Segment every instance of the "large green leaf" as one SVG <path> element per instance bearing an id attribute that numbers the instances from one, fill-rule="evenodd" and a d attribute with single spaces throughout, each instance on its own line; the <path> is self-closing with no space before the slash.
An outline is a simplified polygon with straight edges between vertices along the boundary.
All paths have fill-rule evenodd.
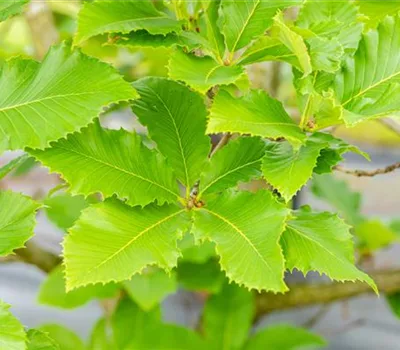
<path id="1" fill-rule="evenodd" d="M 178 178 L 187 188 L 187 194 L 198 179 L 206 161 L 210 148 L 209 138 L 205 135 L 206 123 L 206 110 L 202 97 L 185 86 L 173 81 L 162 78 L 144 78 L 134 83 L 135 88 L 139 91 L 141 98 L 134 103 L 133 110 L 138 116 L 141 123 L 147 126 L 150 136 L 157 144 L 158 149 L 163 153 L 176 173 Z"/>
<path id="2" fill-rule="evenodd" d="M 228 278 L 250 289 L 265 290 L 280 292 L 287 290 L 283 277 L 284 264 L 282 252 L 278 242 L 284 228 L 284 224 L 288 211 L 284 206 L 276 201 L 270 192 L 262 190 L 254 194 L 249 192 L 234 192 L 228 191 L 206 202 L 204 207 L 194 212 L 194 220 L 193 231 L 197 239 L 214 241 L 216 245 L 216 251 L 220 258 L 221 268 L 225 271 Z"/>
<path id="3" fill-rule="evenodd" d="M 221 11 L 223 18 L 222 30 L 228 50 L 232 53 L 246 46 L 254 39 L 262 35 L 273 24 L 273 18 L 279 9 L 299 4 L 302 1 L 292 0 L 253 0 L 243 1 L 221 0 Z"/>
<path id="4" fill-rule="evenodd" d="M 0 139 L 8 139 L 7 149 L 15 150 L 27 147 L 42 148 L 48 145 L 49 141 L 55 140 L 81 128 L 86 125 L 102 111 L 103 107 L 112 103 L 132 99 L 138 95 L 130 85 L 121 78 L 114 68 L 93 58 L 84 55 L 78 50 L 73 50 L 64 43 L 51 49 L 41 64 L 32 60 L 14 58 L 0 66 Z"/>
<path id="5" fill-rule="evenodd" d="M 391 15 L 395 15 L 399 12 L 400 8 L 400 2 L 395 0 L 389 1 L 364 0 L 356 0 L 355 3 L 358 6 L 360 14 L 363 15 L 362 21 L 366 22 L 367 28 L 375 28 L 386 16 Z"/>
<path id="6" fill-rule="evenodd" d="M 0 349 L 9 350 L 25 350 L 26 348 L 25 342 L 26 336 L 24 329 L 21 323 L 13 316 L 9 310 L 10 306 L 4 302 L 0 298 Z"/>
<path id="7" fill-rule="evenodd" d="M 89 347 L 88 345 L 88 350 L 115 350 L 117 347 L 115 343 L 114 339 L 108 327 L 110 322 L 104 318 L 100 318 L 97 322 L 93 328 L 90 338 Z"/>
<path id="8" fill-rule="evenodd" d="M 36 223 L 36 212 L 40 205 L 28 197 L 21 194 L 10 191 L 0 191 L 0 256 L 4 256 L 12 253 L 15 249 L 24 247 L 25 242 L 33 236 L 33 230 Z"/>
<path id="9" fill-rule="evenodd" d="M 336 178 L 332 175 L 326 173 L 325 175 L 317 176 L 313 178 L 311 190 L 318 197 L 326 201 L 336 209 L 346 220 L 349 224 L 354 225 L 363 220 L 360 212 L 361 208 L 361 194 L 357 192 L 353 192 L 345 181 Z"/>
<path id="10" fill-rule="evenodd" d="M 281 103 L 267 95 L 263 90 L 253 90 L 248 94 L 240 98 L 236 98 L 221 89 L 215 97 L 214 102 L 210 111 L 207 133 L 234 132 L 272 138 L 278 138 L 283 137 L 294 143 L 298 144 L 304 141 L 306 136 L 290 117 L 284 109 Z"/>
<path id="11" fill-rule="evenodd" d="M 119 289 L 116 284 L 112 283 L 105 285 L 98 284 L 79 288 L 71 291 L 67 293 L 66 290 L 63 267 L 59 266 L 52 270 L 46 279 L 42 284 L 39 291 L 38 302 L 44 305 L 48 305 L 65 309 L 72 309 L 83 305 L 95 298 L 110 298 L 116 295 L 116 294 Z"/>
<path id="12" fill-rule="evenodd" d="M 232 141 L 225 147 L 219 151 L 214 155 L 202 174 L 200 181 L 200 189 L 199 198 L 204 194 L 222 191 L 228 188 L 236 186 L 239 181 L 246 182 L 255 177 L 260 176 L 261 160 L 265 151 L 265 143 L 259 138 L 242 137 Z"/>
<path id="13" fill-rule="evenodd" d="M 100 191 L 106 198 L 116 194 L 119 198 L 126 199 L 130 205 L 145 205 L 157 200 L 159 204 L 176 201 L 179 194 L 178 186 L 172 171 L 167 166 L 162 156 L 155 151 L 150 150 L 143 145 L 140 135 L 122 130 L 105 130 L 97 122 L 84 129 L 79 133 L 75 133 L 52 144 L 50 148 L 43 150 L 30 150 L 29 152 L 39 160 L 53 172 L 60 173 L 65 180 L 70 184 L 70 193 L 75 194 L 82 194 L 86 196 Z"/>
<path id="14" fill-rule="evenodd" d="M 126 0 L 122 1 L 107 1 L 100 0 L 93 2 L 86 2 L 79 13 L 78 22 L 78 29 L 75 38 L 75 42 L 79 44 L 91 37 L 101 34 L 108 33 L 128 33 L 132 31 L 143 29 L 152 34 L 164 34 L 181 31 L 182 23 L 169 17 L 155 8 L 151 1 Z"/>
<path id="15" fill-rule="evenodd" d="M 136 207 L 130 207 L 120 201 L 113 198 L 92 206 L 84 210 L 80 218 L 71 229 L 64 242 L 64 253 L 66 272 L 67 290 L 92 283 L 128 280 L 133 274 L 141 272 L 147 265 L 156 264 L 167 270 L 172 269 L 176 264 L 179 253 L 177 249 L 177 241 L 183 231 L 187 228 L 186 209 L 182 209 L 174 205 L 165 205 L 161 207 L 154 205 L 150 205 L 144 208 Z"/>
<path id="16" fill-rule="evenodd" d="M 161 269 L 151 268 L 141 274 L 135 274 L 130 280 L 123 282 L 123 286 L 128 294 L 143 310 L 148 311 L 150 310 L 160 303 L 166 296 L 175 292 L 177 288 L 176 278 L 175 274 L 168 275 Z"/>
<path id="17" fill-rule="evenodd" d="M 400 49 L 400 16 L 386 18 L 382 21 L 377 30 L 372 30 L 364 34 L 358 49 L 353 58 L 348 58 L 345 63 L 341 71 L 336 76 L 334 87 L 337 97 L 343 108 L 343 119 L 347 124 L 352 125 L 365 120 L 386 115 L 400 110 L 400 99 L 398 98 L 400 91 L 400 58 L 397 54 Z"/>
<path id="18" fill-rule="evenodd" d="M 120 349 L 134 349 L 181 350 L 193 349 L 194 350 L 200 350 L 205 349 L 205 344 L 198 334 L 192 330 L 171 324 L 163 324 L 159 319 L 159 310 L 154 310 L 149 313 L 143 311 L 131 301 L 125 299 L 120 302 L 112 320 L 112 324 L 116 341 Z"/>
<path id="19" fill-rule="evenodd" d="M 284 199 L 288 201 L 303 187 L 310 178 L 317 163 L 317 160 L 320 155 L 321 150 L 327 147 L 328 143 L 323 140 L 320 140 L 317 134 L 315 134 L 307 140 L 306 144 L 298 149 L 294 149 L 288 142 L 268 142 L 262 165 L 262 171 L 265 178 L 273 187 L 277 189 Z"/>
<path id="20" fill-rule="evenodd" d="M 246 350 L 257 350 L 261 349 L 276 350 L 292 350 L 319 347 L 326 345 L 326 341 L 321 337 L 308 331 L 309 330 L 294 327 L 290 325 L 276 325 L 258 331 L 253 335 L 251 337 L 244 348 Z"/>
<path id="21" fill-rule="evenodd" d="M 248 291 L 235 284 L 230 284 L 226 283 L 220 293 L 209 298 L 206 304 L 204 312 L 204 320 L 203 329 L 207 342 L 208 348 L 217 350 L 221 349 L 232 350 L 237 350 L 241 349 L 247 338 L 253 321 L 254 305 L 254 296 Z"/>
<path id="22" fill-rule="evenodd" d="M 176 50 L 170 57 L 168 68 L 169 70 L 169 76 L 171 79 L 183 81 L 196 90 L 202 93 L 207 92 L 212 87 L 218 85 L 226 85 L 233 84 L 242 77 L 245 73 L 244 69 L 239 65 L 229 66 L 219 63 L 209 56 L 199 57 L 192 54 L 186 54 L 180 50 Z"/>
<path id="23" fill-rule="evenodd" d="M 0 2 L 0 22 L 6 20 L 8 17 L 16 15 L 22 12 L 24 5 L 28 3 L 30 1 L 28 0 L 7 0 L 9 1 L 4 1 Z"/>
<path id="24" fill-rule="evenodd" d="M 44 332 L 36 329 L 30 329 L 27 333 L 28 341 L 27 346 L 27 350 L 60 350 L 60 349 L 59 345 Z"/>
<path id="25" fill-rule="evenodd" d="M 59 346 L 59 350 L 85 350 L 86 348 L 83 342 L 76 333 L 69 329 L 61 325 L 57 324 L 46 324 L 39 327 L 39 330 L 49 335 L 49 337 L 55 341 Z"/>
<path id="26" fill-rule="evenodd" d="M 287 268 L 291 270 L 295 268 L 306 274 L 310 271 L 317 271 L 325 274 L 334 280 L 345 281 L 352 281 L 359 280 L 367 283 L 373 288 L 375 292 L 378 292 L 376 285 L 370 277 L 356 268 L 354 264 L 354 254 L 352 236 L 349 231 L 350 227 L 336 215 L 326 212 L 314 213 L 304 209 L 299 211 L 295 212 L 295 217 L 291 220 L 287 222 L 286 230 L 282 236 L 281 242 L 285 257 Z"/>

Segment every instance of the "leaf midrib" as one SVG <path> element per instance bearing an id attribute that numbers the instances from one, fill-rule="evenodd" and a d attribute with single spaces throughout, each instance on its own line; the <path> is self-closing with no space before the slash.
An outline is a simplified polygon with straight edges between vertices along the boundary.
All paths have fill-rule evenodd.
<path id="1" fill-rule="evenodd" d="M 215 212 L 205 208 L 201 209 L 213 215 L 233 228 L 249 245 L 256 253 L 257 255 L 268 269 L 268 270 L 273 271 L 271 267 L 254 245 L 244 233 L 233 223 L 226 218 Z"/>
<path id="2" fill-rule="evenodd" d="M 61 149 L 62 149 L 67 152 L 71 152 L 79 155 L 85 158 L 87 158 L 99 163 L 110 167 L 127 174 L 138 178 L 144 181 L 146 181 L 176 196 L 178 196 L 178 194 L 165 187 L 164 186 L 153 181 L 149 179 L 137 174 L 124 169 L 112 164 L 84 153 L 75 150 L 71 148 L 67 148 L 60 146 L 56 146 Z"/>

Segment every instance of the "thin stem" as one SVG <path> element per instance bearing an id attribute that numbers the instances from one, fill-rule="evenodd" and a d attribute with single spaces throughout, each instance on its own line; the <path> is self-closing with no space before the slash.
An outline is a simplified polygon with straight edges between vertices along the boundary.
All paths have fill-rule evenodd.
<path id="1" fill-rule="evenodd" d="M 334 169 L 347 174 L 353 175 L 359 177 L 371 177 L 382 174 L 386 174 L 391 172 L 399 168 L 400 168 L 400 162 L 398 162 L 391 165 L 386 166 L 386 167 L 373 170 L 370 171 L 366 170 L 348 169 L 340 166 L 336 166 Z"/>
<path id="2" fill-rule="evenodd" d="M 210 155 L 210 158 L 223 147 L 228 143 L 232 136 L 232 134 L 228 133 L 227 133 L 223 135 L 223 136 L 215 147 L 212 151 Z"/>

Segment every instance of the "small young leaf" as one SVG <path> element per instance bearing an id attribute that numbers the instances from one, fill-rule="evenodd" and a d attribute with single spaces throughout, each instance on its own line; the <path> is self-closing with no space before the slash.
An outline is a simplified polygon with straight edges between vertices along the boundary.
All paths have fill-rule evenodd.
<path id="1" fill-rule="evenodd" d="M 123 1 L 105 1 L 100 0 L 93 2 L 86 2 L 79 13 L 78 20 L 78 28 L 74 43 L 79 44 L 93 36 L 106 33 L 128 33 L 132 31 L 143 29 L 147 31 L 151 34 L 164 34 L 181 31 L 182 23 L 157 10 L 150 1 L 125 0 Z"/>
<path id="2" fill-rule="evenodd" d="M 50 148 L 43 150 L 28 150 L 31 154 L 54 172 L 60 173 L 65 180 L 70 184 L 70 193 L 75 194 L 82 194 L 86 196 L 100 191 L 106 198 L 115 194 L 122 199 L 127 199 L 127 203 L 133 205 L 146 205 L 156 200 L 159 204 L 176 201 L 179 195 L 178 185 L 172 171 L 167 166 L 162 156 L 155 151 L 150 150 L 143 145 L 140 135 L 122 130 L 108 130 L 101 127 L 98 121 L 84 129 L 79 133 L 75 133 L 52 144 Z"/>
<path id="3" fill-rule="evenodd" d="M 177 288 L 176 278 L 175 274 L 167 275 L 163 270 L 152 268 L 147 271 L 145 271 L 140 275 L 136 274 L 129 280 L 122 283 L 127 293 L 144 311 L 148 311 L 152 309 L 162 301 L 166 296 L 175 292 Z"/>
<path id="4" fill-rule="evenodd" d="M 366 250 L 368 252 L 374 251 L 385 247 L 399 240 L 399 236 L 392 230 L 386 225 L 377 219 L 369 219 L 371 220 L 366 220 L 354 227 L 354 232 L 360 241 L 359 244 L 362 250 Z"/>
<path id="5" fill-rule="evenodd" d="M 64 253 L 66 270 L 67 290 L 93 283 L 103 283 L 126 280 L 136 273 L 141 272 L 147 265 L 156 264 L 165 269 L 169 270 L 175 267 L 179 253 L 177 249 L 177 241 L 188 226 L 186 210 L 173 205 L 165 205 L 161 207 L 152 204 L 144 208 L 128 206 L 119 200 L 113 198 L 92 206 L 84 210 L 80 218 L 70 230 L 64 241 Z"/>
<path id="6" fill-rule="evenodd" d="M 234 132 L 272 138 L 278 138 L 283 137 L 298 145 L 304 141 L 306 136 L 285 111 L 281 103 L 267 95 L 263 90 L 253 90 L 248 94 L 240 98 L 235 98 L 225 91 L 221 90 L 216 95 L 210 111 L 207 133 Z"/>
<path id="7" fill-rule="evenodd" d="M 205 135 L 206 123 L 206 109 L 202 97 L 182 84 L 162 78 L 145 78 L 134 82 L 135 88 L 139 91 L 141 98 L 134 103 L 133 110 L 138 116 L 141 123 L 147 127 L 151 138 L 155 141 L 160 152 L 165 156 L 175 172 L 178 178 L 187 188 L 187 194 L 199 177 L 210 150 L 210 139 Z"/>
<path id="8" fill-rule="evenodd" d="M 30 156 L 26 154 L 22 154 L 24 155 L 19 156 L 0 168 L 0 180 L 4 178 L 6 176 L 12 171 L 25 162 L 29 157 Z"/>
<path id="9" fill-rule="evenodd" d="M 67 193 L 61 194 L 46 198 L 44 202 L 45 206 L 45 210 L 48 218 L 61 229 L 66 230 L 72 226 L 79 217 L 82 210 L 86 208 L 89 204 L 83 196 L 73 196 Z"/>
<path id="10" fill-rule="evenodd" d="M 243 182 L 247 182 L 252 178 L 260 176 L 261 160 L 265 151 L 265 143 L 259 138 L 242 137 L 232 141 L 225 147 L 216 153 L 212 158 L 207 167 L 202 174 L 200 181 L 200 189 L 199 198 L 204 194 L 218 192 L 236 186 L 239 181 Z"/>
<path id="11" fill-rule="evenodd" d="M 85 350 L 86 348 L 83 342 L 76 333 L 65 327 L 61 325 L 57 324 L 45 324 L 37 329 L 45 333 L 59 345 L 61 350 Z"/>
<path id="12" fill-rule="evenodd" d="M 112 350 L 117 349 L 117 347 L 112 336 L 109 331 L 108 326 L 109 322 L 105 319 L 101 317 L 95 325 L 92 331 L 90 338 L 90 342 L 87 350 Z"/>
<path id="13" fill-rule="evenodd" d="M 196 90 L 204 94 L 212 87 L 218 85 L 226 85 L 233 84 L 243 76 L 246 74 L 243 68 L 237 65 L 231 66 L 226 66 L 220 63 L 219 63 L 209 56 L 199 57 L 192 54 L 186 54 L 180 50 L 176 50 L 170 57 L 168 68 L 169 70 L 169 78 L 176 80 L 183 81 Z"/>
<path id="14" fill-rule="evenodd" d="M 19 320 L 13 316 L 9 310 L 10 306 L 4 302 L 0 298 L 0 347 L 5 350 L 26 350 L 25 340 L 26 342 L 26 335 L 23 327 Z"/>
<path id="15" fill-rule="evenodd" d="M 36 329 L 30 329 L 27 333 L 28 341 L 27 346 L 27 350 L 61 350 L 59 345 L 44 332 L 41 331 Z"/>
<path id="16" fill-rule="evenodd" d="M 105 285 L 98 284 L 79 288 L 71 291 L 67 293 L 66 290 L 63 267 L 59 266 L 52 270 L 41 286 L 39 291 L 38 300 L 39 304 L 48 305 L 65 309 L 72 309 L 84 305 L 92 299 L 99 298 L 110 298 L 116 295 L 116 294 L 119 289 L 116 284 L 112 283 Z"/>
<path id="17" fill-rule="evenodd" d="M 257 350 L 261 349 L 280 350 L 290 350 L 303 349 L 311 347 L 318 347 L 326 345 L 326 341 L 321 337 L 308 331 L 309 330 L 294 327 L 290 325 L 276 325 L 258 331 L 253 335 L 251 336 L 243 350 Z"/>
<path id="18" fill-rule="evenodd" d="M 194 221 L 193 232 L 196 238 L 202 240 L 210 240 L 216 243 L 216 250 L 221 259 L 220 263 L 228 278 L 251 289 L 264 290 L 279 292 L 287 290 L 283 278 L 284 262 L 281 249 L 278 242 L 284 228 L 284 224 L 288 211 L 284 206 L 276 201 L 268 191 L 262 190 L 254 194 L 249 192 L 235 192 L 227 191 L 213 199 L 206 202 L 204 207 L 194 212 Z"/>
<path id="19" fill-rule="evenodd" d="M 315 213 L 304 210 L 295 212 L 295 217 L 291 220 L 287 222 L 286 230 L 282 236 L 281 242 L 285 257 L 287 268 L 291 270 L 295 268 L 305 274 L 311 271 L 318 271 L 325 274 L 334 280 L 343 281 L 353 281 L 358 280 L 368 283 L 375 292 L 378 293 L 377 287 L 372 279 L 366 274 L 357 269 L 354 263 L 354 254 L 352 236 L 349 231 L 351 228 L 335 215 L 327 212 Z"/>
<path id="20" fill-rule="evenodd" d="M 40 148 L 46 147 L 50 141 L 56 140 L 85 126 L 99 114 L 104 107 L 112 103 L 134 99 L 137 95 L 134 89 L 110 66 L 95 59 L 82 54 L 79 50 L 72 50 L 66 43 L 51 48 L 41 64 L 35 61 L 18 58 L 14 58 L 0 66 L 0 139 L 9 138 L 7 149 L 14 150 L 21 149 L 25 147 Z"/>
<path id="21" fill-rule="evenodd" d="M 25 242 L 33 236 L 33 230 L 36 223 L 36 212 L 40 205 L 28 197 L 21 194 L 10 191 L 0 191 L 0 213 L 0 256 L 4 256 L 12 253 L 15 249 L 24 247 Z"/>
<path id="22" fill-rule="evenodd" d="M 288 142 L 268 142 L 262 166 L 263 174 L 268 183 L 278 190 L 284 199 L 288 201 L 303 187 L 310 178 L 317 163 L 317 160 L 320 155 L 321 150 L 328 146 L 326 142 L 319 140 L 318 137 L 310 137 L 304 146 L 302 146 L 298 149 L 294 149 Z"/>
<path id="23" fill-rule="evenodd" d="M 235 284 L 231 284 L 225 283 L 223 289 L 219 294 L 211 296 L 207 301 L 204 312 L 204 323 L 203 328 L 208 347 L 215 350 L 224 349 L 241 349 L 247 338 L 252 324 L 254 309 L 254 296 L 248 291 Z"/>

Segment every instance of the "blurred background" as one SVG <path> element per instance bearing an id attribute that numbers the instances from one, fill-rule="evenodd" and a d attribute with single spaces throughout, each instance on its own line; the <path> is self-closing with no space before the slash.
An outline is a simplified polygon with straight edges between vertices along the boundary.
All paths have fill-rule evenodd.
<path id="1" fill-rule="evenodd" d="M 308 327 L 327 338 L 329 342 L 328 349 L 400 349 L 400 301 L 389 304 L 385 296 L 366 295 L 322 306 L 318 305 L 271 313 L 259 321 L 265 323 L 288 323 Z M 387 241 L 378 243 L 373 255 L 365 254 L 361 263 L 371 269 L 400 268 L 400 248 L 396 242 L 400 229 L 400 171 L 374 177 L 360 178 L 335 172 L 334 177 L 316 177 L 300 193 L 296 199 L 296 205 L 310 204 L 316 211 L 328 209 L 340 212 L 346 205 L 340 195 L 343 188 L 354 193 L 360 193 L 361 214 L 367 218 L 367 230 L 380 237 L 391 237 Z M 12 18 L 0 24 L 0 61 L 19 55 L 41 59 L 51 44 L 72 39 L 76 26 L 76 17 L 81 5 L 80 1 L 32 1 L 26 8 L 25 13 Z M 35 327 L 47 323 L 61 323 L 86 339 L 96 320 L 102 315 L 101 306 L 94 301 L 74 310 L 66 310 L 40 305 L 37 297 L 40 286 L 46 275 L 35 267 L 18 262 L 0 263 L 0 298 L 12 305 L 12 311 L 27 327 Z M 0 187 L 22 192 L 37 199 L 43 200 L 47 207 L 39 213 L 34 241 L 45 249 L 57 254 L 61 252 L 60 244 L 66 229 L 72 225 L 74 219 L 88 203 L 84 198 L 70 196 L 57 186 L 61 183 L 57 175 L 51 175 L 30 158 L 23 158 L 18 168 L 1 181 Z M 362 169 L 381 168 L 400 160 L 400 119 L 392 118 L 385 123 L 370 121 L 351 129 L 339 127 L 332 131 L 334 135 L 340 137 L 371 155 L 371 163 L 355 154 L 347 155 L 343 163 L 347 168 Z M 148 48 L 126 49 L 107 45 L 107 38 L 97 37 L 86 42 L 82 49 L 85 53 L 115 65 L 129 81 L 148 75 L 167 76 L 166 67 L 170 52 L 168 48 Z M 297 115 L 295 93 L 291 83 L 292 75 L 290 68 L 284 64 L 271 63 L 250 65 L 251 87 L 265 89 L 282 101 L 289 112 L 295 119 Z M 175 323 L 195 326 L 203 304 L 202 298 L 197 294 L 181 290 L 165 299 L 163 304 L 165 320 Z M 127 106 L 115 106 L 101 116 L 102 125 L 112 128 L 138 129 L 144 135 L 147 131 L 136 123 L 135 117 Z M 20 156 L 23 152 L 7 152 L 0 156 L 0 166 Z M 308 275 L 307 283 L 319 282 L 323 277 Z M 295 274 L 287 278 L 294 281 L 300 281 L 304 278 Z M 53 188 L 57 189 L 48 196 L 48 192 Z"/>

